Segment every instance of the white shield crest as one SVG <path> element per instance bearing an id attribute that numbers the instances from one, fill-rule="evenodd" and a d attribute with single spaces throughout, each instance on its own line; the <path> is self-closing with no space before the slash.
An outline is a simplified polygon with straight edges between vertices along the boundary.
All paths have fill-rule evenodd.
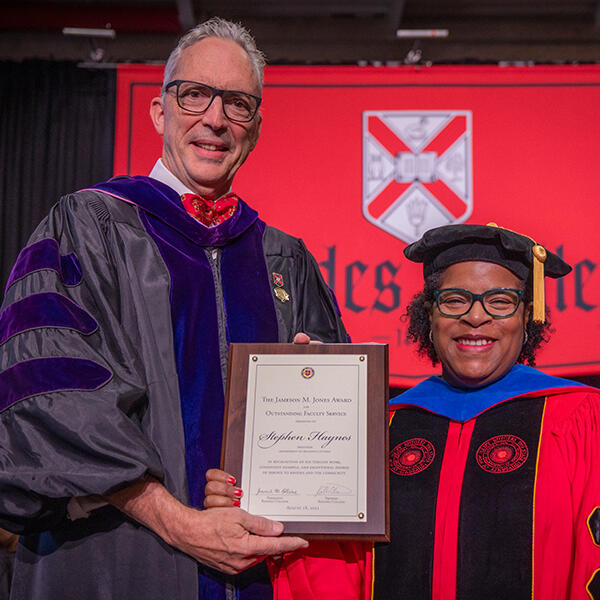
<path id="1" fill-rule="evenodd" d="M 363 111 L 363 214 L 368 221 L 407 243 L 417 240 L 427 230 L 442 225 L 464 222 L 472 213 L 473 202 L 472 181 L 472 111 L 403 111 Z"/>

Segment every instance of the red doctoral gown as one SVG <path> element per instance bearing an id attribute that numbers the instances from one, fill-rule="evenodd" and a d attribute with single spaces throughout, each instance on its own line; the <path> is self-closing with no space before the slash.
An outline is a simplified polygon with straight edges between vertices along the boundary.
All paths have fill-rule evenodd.
<path id="1" fill-rule="evenodd" d="M 390 472 L 391 542 L 372 549 L 361 543 L 313 542 L 308 552 L 288 554 L 278 566 L 271 565 L 276 600 L 358 599 L 447 600 L 583 600 L 600 599 L 600 391 L 550 376 L 518 364 L 504 378 L 476 391 L 457 390 L 438 378 L 431 378 L 393 400 L 390 430 Z"/>

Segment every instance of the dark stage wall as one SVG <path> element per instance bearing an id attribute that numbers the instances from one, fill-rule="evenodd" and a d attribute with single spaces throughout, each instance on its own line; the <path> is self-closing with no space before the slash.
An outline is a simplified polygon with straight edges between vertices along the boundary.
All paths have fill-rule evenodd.
<path id="1" fill-rule="evenodd" d="M 33 230 L 60 196 L 111 176 L 112 170 L 114 140 L 115 84 L 116 77 L 114 69 L 81 69 L 71 62 L 27 61 L 21 63 L 0 61 L 0 153 L 2 164 L 0 171 L 0 281 L 2 293 L 11 268 L 18 252 Z"/>

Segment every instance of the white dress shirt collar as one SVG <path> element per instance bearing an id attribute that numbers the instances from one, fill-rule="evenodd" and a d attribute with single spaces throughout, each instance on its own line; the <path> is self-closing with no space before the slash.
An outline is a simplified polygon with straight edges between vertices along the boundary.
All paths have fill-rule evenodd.
<path id="1" fill-rule="evenodd" d="M 153 168 L 149 175 L 149 177 L 153 178 L 170 187 L 180 195 L 180 196 L 186 193 L 195 193 L 186 186 L 173 174 L 166 168 L 161 158 L 159 158 Z"/>

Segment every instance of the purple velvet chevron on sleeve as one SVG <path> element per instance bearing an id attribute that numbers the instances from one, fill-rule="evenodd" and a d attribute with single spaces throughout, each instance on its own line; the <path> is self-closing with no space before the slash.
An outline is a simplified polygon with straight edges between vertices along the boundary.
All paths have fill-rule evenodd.
<path id="1" fill-rule="evenodd" d="M 68 328 L 87 335 L 97 330 L 98 324 L 88 313 L 75 303 L 67 298 L 56 293 L 47 292 L 35 294 L 24 298 L 6 307 L 0 314 L 0 345 L 15 335 L 30 330 L 48 327 L 55 328 Z"/>
<path id="2" fill-rule="evenodd" d="M 50 357 L 33 359 L 16 364 L 0 373 L 0 410 L 4 410 L 23 399 L 37 395 L 59 391 L 94 390 L 99 388 L 110 380 L 112 376 L 111 372 L 100 364 L 86 359 L 66 357 Z"/>
<path id="3" fill-rule="evenodd" d="M 81 268 L 77 258 L 73 253 L 63 256 L 60 253 L 58 242 L 52 238 L 45 238 L 25 248 L 21 251 L 14 266 L 7 283 L 6 290 L 10 288 L 15 282 L 34 272 L 42 270 L 53 270 L 57 272 L 65 285 L 72 286 L 79 284 L 81 280 Z"/>

